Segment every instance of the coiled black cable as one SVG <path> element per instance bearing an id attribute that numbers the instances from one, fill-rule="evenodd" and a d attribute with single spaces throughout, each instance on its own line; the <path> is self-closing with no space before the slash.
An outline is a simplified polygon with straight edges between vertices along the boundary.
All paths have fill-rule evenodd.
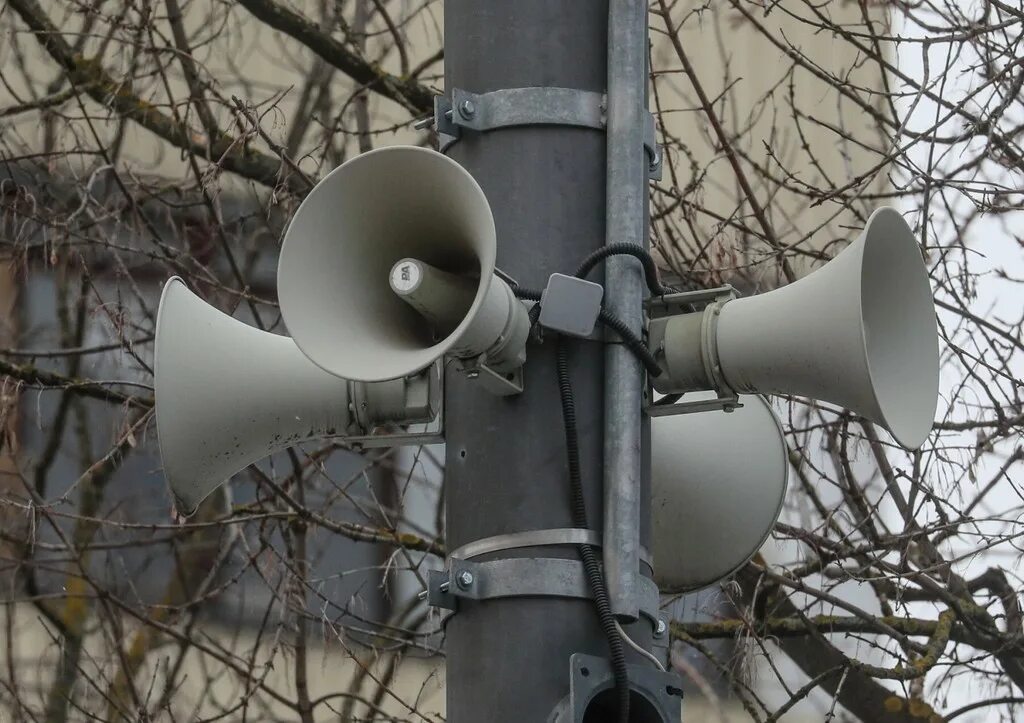
<path id="1" fill-rule="evenodd" d="M 616 624 L 602 570 L 594 546 L 582 544 L 577 546 L 588 582 L 594 598 L 600 624 L 607 640 L 616 693 L 619 723 L 629 723 L 630 688 L 623 640 Z M 568 355 L 564 338 L 559 336 L 556 343 L 557 371 L 570 478 L 571 509 L 574 525 L 581 529 L 589 528 L 579 460 L 579 447 L 574 397 L 568 366 Z M 578 269 L 576 276 L 582 278 L 598 263 L 609 255 L 626 254 L 636 256 L 644 265 L 646 280 L 653 294 L 665 293 L 657 279 L 656 268 L 650 254 L 631 244 L 618 244 L 602 248 L 589 256 Z M 602 308 L 599 314 L 599 320 L 618 334 L 624 344 L 637 356 L 651 376 L 660 376 L 662 370 L 644 342 L 618 317 Z M 514 285 L 513 290 L 517 298 L 536 302 L 529 313 L 531 327 L 537 324 L 541 310 L 541 291 Z"/>
<path id="2" fill-rule="evenodd" d="M 617 255 L 629 255 L 638 259 L 642 264 L 644 269 L 646 282 L 651 293 L 655 295 L 664 295 L 668 291 L 661 285 L 657 271 L 657 267 L 650 253 L 636 244 L 628 243 L 617 243 L 604 246 L 591 253 L 580 265 L 575 274 L 578 278 L 583 278 L 600 262 L 610 256 Z"/>
<path id="3" fill-rule="evenodd" d="M 599 314 L 600 321 L 617 333 L 625 344 L 641 362 L 652 377 L 661 376 L 662 370 L 654 356 L 640 338 L 635 335 L 623 321 L 606 310 L 602 308 Z"/>
<path id="4" fill-rule="evenodd" d="M 542 296 L 542 292 L 517 285 L 512 287 L 512 289 L 516 297 L 524 300 L 540 302 Z"/>
<path id="5" fill-rule="evenodd" d="M 542 292 L 516 285 L 512 289 L 517 298 L 537 302 L 530 309 L 528 313 L 531 328 L 535 326 L 538 322 L 541 309 L 541 302 Z"/>
<path id="6" fill-rule="evenodd" d="M 593 546 L 581 543 L 578 548 L 590 588 L 594 597 L 600 624 L 607 638 L 618 703 L 619 723 L 629 723 L 630 689 L 623 642 L 616 625 L 615 617 L 611 610 L 609 597 L 602 571 Z M 556 347 L 557 371 L 570 478 L 571 508 L 573 523 L 577 528 L 588 529 L 586 505 L 583 490 L 579 458 L 579 448 L 574 397 L 568 366 L 568 355 L 564 339 L 559 336 Z"/>
<path id="7" fill-rule="evenodd" d="M 652 377 L 660 376 L 663 371 L 655 358 L 643 341 L 637 336 L 632 331 L 623 321 L 603 308 L 599 313 L 599 320 L 618 334 L 624 343 L 638 358 Z M 537 324 L 541 308 L 540 303 L 542 292 L 524 287 L 514 286 L 513 291 L 517 298 L 537 302 L 529 311 L 530 326 Z"/>

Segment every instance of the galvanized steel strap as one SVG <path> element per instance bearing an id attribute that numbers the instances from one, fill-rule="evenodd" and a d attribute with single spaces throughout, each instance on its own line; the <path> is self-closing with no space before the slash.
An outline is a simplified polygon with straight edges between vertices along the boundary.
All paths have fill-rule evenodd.
<path id="1" fill-rule="evenodd" d="M 485 132 L 508 127 L 546 125 L 561 125 L 604 130 L 607 124 L 605 95 L 597 92 L 557 87 L 504 88 L 479 95 L 457 88 L 452 90 L 451 98 L 436 95 L 433 125 L 440 137 L 439 147 L 442 152 L 459 139 L 464 129 L 477 132 Z M 648 112 L 645 117 L 643 138 L 649 165 L 649 178 L 661 178 L 662 152 L 656 142 L 654 117 Z M 428 121 L 418 127 L 426 127 Z"/>
<path id="2" fill-rule="evenodd" d="M 478 95 L 459 89 L 454 89 L 450 103 L 453 111 L 450 118 L 452 125 L 482 132 L 505 127 L 531 125 L 565 125 L 603 129 L 605 125 L 605 98 L 603 94 L 575 89 L 554 87 L 528 87 L 504 89 Z"/>
<path id="3" fill-rule="evenodd" d="M 451 558 L 448 570 L 429 571 L 426 599 L 430 605 L 457 611 L 460 600 L 483 601 L 500 598 L 525 597 L 551 597 L 593 599 L 592 593 L 581 561 L 577 559 L 549 558 L 509 558 L 480 562 Z M 659 624 L 658 605 L 658 588 L 651 578 L 640 575 L 641 615 L 649 620 L 654 630 L 665 629 Z"/>
<path id="4" fill-rule="evenodd" d="M 500 551 L 530 547 L 588 544 L 597 547 L 601 546 L 600 534 L 595 530 L 576 528 L 553 528 L 504 534 L 476 540 L 461 546 L 450 553 L 448 558 L 465 560 Z M 645 564 L 651 565 L 649 552 L 642 547 L 641 559 Z"/>

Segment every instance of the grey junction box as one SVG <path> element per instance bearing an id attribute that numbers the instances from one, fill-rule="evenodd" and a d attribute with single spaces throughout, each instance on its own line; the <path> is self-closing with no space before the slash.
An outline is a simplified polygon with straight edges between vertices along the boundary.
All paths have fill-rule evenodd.
<path id="1" fill-rule="evenodd" d="M 605 289 L 600 285 L 577 277 L 555 273 L 550 276 L 541 298 L 542 307 L 539 322 L 545 327 L 564 334 L 576 337 L 587 337 L 591 335 L 599 315 Z"/>

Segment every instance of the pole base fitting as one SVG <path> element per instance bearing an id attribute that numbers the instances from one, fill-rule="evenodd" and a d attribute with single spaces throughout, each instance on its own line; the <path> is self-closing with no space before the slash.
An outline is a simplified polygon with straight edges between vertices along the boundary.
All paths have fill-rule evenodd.
<path id="1" fill-rule="evenodd" d="M 555 707 L 546 723 L 583 723 L 586 715 L 591 720 L 615 720 L 616 698 L 612 668 L 607 659 L 576 652 L 570 658 L 570 694 Z M 649 665 L 627 665 L 631 691 L 630 708 L 630 723 L 677 723 L 680 719 L 683 693 L 681 679 L 676 673 L 660 671 Z"/>

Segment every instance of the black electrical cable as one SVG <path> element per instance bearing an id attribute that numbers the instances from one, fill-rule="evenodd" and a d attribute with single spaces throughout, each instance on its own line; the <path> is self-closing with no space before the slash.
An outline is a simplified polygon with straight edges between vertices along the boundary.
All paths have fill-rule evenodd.
<path id="1" fill-rule="evenodd" d="M 542 296 L 542 292 L 517 285 L 512 287 L 513 292 L 517 298 L 532 301 L 540 302 Z"/>
<path id="2" fill-rule="evenodd" d="M 637 356 L 652 377 L 660 376 L 663 371 L 653 355 L 643 341 L 633 333 L 623 321 L 603 308 L 599 313 L 599 320 L 618 334 L 626 346 Z M 540 312 L 540 306 L 541 292 L 523 287 L 515 286 L 512 291 L 518 298 L 538 302 L 530 310 L 529 315 L 531 326 L 537 323 Z"/>
<path id="3" fill-rule="evenodd" d="M 635 335 L 623 321 L 603 308 L 599 313 L 599 319 L 607 326 L 615 331 L 621 338 L 623 342 L 638 358 L 652 377 L 660 376 L 663 371 L 654 356 L 640 338 Z"/>
<path id="4" fill-rule="evenodd" d="M 539 291 L 518 286 L 514 286 L 512 289 L 517 298 L 537 302 L 530 309 L 528 313 L 531 328 L 535 326 L 538 322 L 541 309 L 540 301 L 543 294 Z"/>
<path id="5" fill-rule="evenodd" d="M 529 320 L 531 329 L 538 324 L 541 311 L 541 306 L 539 302 L 532 307 L 528 313 Z"/>
<path id="6" fill-rule="evenodd" d="M 669 405 L 674 404 L 683 397 L 683 394 L 673 393 L 674 394 L 669 394 L 654 402 L 652 406 L 665 406 Z"/>
<path id="7" fill-rule="evenodd" d="M 594 547 L 586 544 L 579 544 L 578 548 L 588 582 L 594 597 L 600 624 L 607 638 L 618 703 L 619 723 L 629 723 L 630 689 L 624 647 L 611 607 L 607 589 Z M 581 529 L 588 529 L 586 505 L 583 490 L 579 458 L 579 448 L 574 397 L 568 366 L 568 356 L 564 340 L 559 336 L 556 347 L 557 371 L 570 478 L 571 508 L 574 526 Z"/>
<path id="8" fill-rule="evenodd" d="M 609 596 L 596 550 L 592 545 L 577 545 L 588 583 L 594 597 L 600 624 L 607 640 L 615 685 L 619 723 L 629 723 L 630 691 L 624 644 L 611 609 Z M 571 508 L 574 526 L 581 529 L 589 528 L 580 467 L 578 437 L 574 397 L 568 367 L 568 357 L 564 337 L 558 336 L 556 354 L 558 379 L 570 477 Z M 590 255 L 581 265 L 576 275 L 582 279 L 598 262 L 610 255 L 619 254 L 633 255 L 643 263 L 647 282 L 653 294 L 663 294 L 664 290 L 658 281 L 653 259 L 646 252 L 631 244 L 619 244 L 605 247 Z M 641 361 L 651 376 L 660 376 L 662 370 L 644 342 L 618 317 L 602 308 L 599 314 L 600 321 L 618 334 L 624 343 Z M 542 292 L 514 285 L 513 291 L 517 298 L 536 302 L 529 312 L 531 326 L 536 325 L 540 316 Z"/>
<path id="9" fill-rule="evenodd" d="M 642 264 L 644 269 L 646 282 L 651 293 L 655 295 L 663 295 L 668 292 L 661 284 L 658 277 L 657 268 L 653 258 L 646 250 L 635 244 L 627 243 L 617 243 L 604 246 L 591 253 L 580 265 L 575 274 L 578 278 L 583 278 L 599 263 L 611 255 L 629 255 L 638 259 Z"/>

